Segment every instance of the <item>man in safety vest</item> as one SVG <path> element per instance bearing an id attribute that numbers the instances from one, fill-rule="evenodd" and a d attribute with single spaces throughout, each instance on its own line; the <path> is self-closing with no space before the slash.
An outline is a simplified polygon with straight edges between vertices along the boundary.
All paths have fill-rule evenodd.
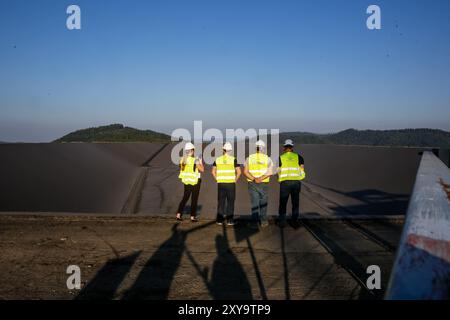
<path id="1" fill-rule="evenodd" d="M 248 188 L 251 201 L 252 221 L 253 222 L 251 226 L 254 228 L 258 228 L 258 223 L 261 222 L 261 226 L 264 227 L 268 226 L 267 214 L 268 196 L 268 185 L 272 171 L 273 165 L 272 161 L 268 155 L 264 153 L 265 145 L 264 141 L 258 140 L 256 143 L 256 153 L 250 155 L 246 160 L 244 170 L 244 174 L 247 178 L 248 184 Z"/>
<path id="2" fill-rule="evenodd" d="M 292 208 L 292 222 L 295 226 L 298 222 L 299 216 L 299 202 L 301 187 L 301 182 L 306 176 L 304 168 L 304 161 L 303 157 L 293 152 L 294 142 L 288 138 L 283 145 L 284 151 L 279 157 L 278 180 L 280 183 L 279 216 L 279 223 L 280 227 L 284 227 L 286 224 L 286 209 L 289 196 L 291 196 Z"/>
<path id="3" fill-rule="evenodd" d="M 214 163 L 212 169 L 212 173 L 218 184 L 218 195 L 217 218 L 217 224 L 222 225 L 224 221 L 224 215 L 226 218 L 227 225 L 231 226 L 234 225 L 234 207 L 236 191 L 236 184 L 241 174 L 241 170 L 236 158 L 230 155 L 232 148 L 232 143 L 226 142 L 223 147 L 223 155 L 217 158 Z"/>
<path id="4" fill-rule="evenodd" d="M 198 198 L 200 189 L 201 181 L 200 173 L 204 171 L 203 160 L 199 157 L 195 158 L 194 154 L 195 150 L 195 146 L 189 142 L 185 146 L 185 154 L 180 161 L 180 172 L 179 177 L 184 186 L 184 192 L 183 197 L 179 204 L 178 210 L 176 216 L 177 221 L 182 221 L 182 215 L 185 205 L 191 196 L 191 222 L 197 222 L 196 215 Z"/>

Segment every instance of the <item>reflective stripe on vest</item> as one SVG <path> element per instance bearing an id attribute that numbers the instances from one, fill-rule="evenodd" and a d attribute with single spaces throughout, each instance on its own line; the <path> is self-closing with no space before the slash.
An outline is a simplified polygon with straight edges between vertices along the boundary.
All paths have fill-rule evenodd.
<path id="1" fill-rule="evenodd" d="M 221 156 L 216 159 L 216 178 L 218 183 L 235 183 L 236 179 L 236 173 L 234 165 L 235 159 L 234 157 L 227 154 Z"/>
<path id="2" fill-rule="evenodd" d="M 280 182 L 285 181 L 298 181 L 303 180 L 306 176 L 305 171 L 300 167 L 299 162 L 299 156 L 297 153 L 289 152 L 285 152 L 280 156 L 281 160 L 281 164 L 278 181 Z"/>
<path id="3" fill-rule="evenodd" d="M 200 172 L 199 174 L 197 167 L 194 172 L 195 158 L 191 156 L 186 159 L 186 165 L 184 166 L 184 170 L 180 170 L 179 178 L 180 178 L 183 184 L 188 185 L 196 185 L 198 182 L 199 177 L 200 179 Z M 179 163 L 181 164 L 182 159 Z"/>
<path id="4" fill-rule="evenodd" d="M 260 153 L 257 153 L 250 155 L 248 159 L 248 168 L 250 173 L 256 178 L 260 177 L 267 173 L 269 166 L 269 158 L 266 154 Z M 266 183 L 269 182 L 270 178 L 271 177 L 268 177 L 262 181 Z M 249 179 L 247 179 L 247 181 L 252 181 Z"/>

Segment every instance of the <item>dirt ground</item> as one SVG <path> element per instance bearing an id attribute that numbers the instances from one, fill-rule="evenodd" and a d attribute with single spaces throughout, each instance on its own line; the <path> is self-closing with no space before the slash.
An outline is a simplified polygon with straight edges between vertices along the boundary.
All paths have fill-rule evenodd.
<path id="1" fill-rule="evenodd" d="M 387 285 L 403 223 L 401 219 L 344 220 L 340 219 L 305 219 L 297 229 L 292 226 L 281 229 L 273 224 L 264 229 L 252 230 L 242 222 L 236 227 L 222 227 L 209 220 L 194 224 L 186 220 L 179 224 L 170 219 L 158 217 L 132 216 L 1 214 L 0 219 L 0 299 L 381 299 Z M 364 286 L 369 275 L 365 272 L 369 265 L 378 265 L 381 269 L 382 290 L 369 290 Z M 77 265 L 81 268 L 82 290 L 69 290 L 66 285 L 67 276 L 66 270 L 69 265 Z"/>

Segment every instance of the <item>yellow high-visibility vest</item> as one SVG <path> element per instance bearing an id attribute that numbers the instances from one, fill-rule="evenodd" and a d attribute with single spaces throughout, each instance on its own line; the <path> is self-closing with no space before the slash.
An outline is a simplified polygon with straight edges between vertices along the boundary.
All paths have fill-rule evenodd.
<path id="1" fill-rule="evenodd" d="M 278 181 L 280 182 L 285 181 L 299 181 L 305 179 L 306 175 L 305 171 L 300 167 L 299 162 L 299 154 L 292 152 L 285 152 L 280 156 L 281 160 L 281 164 Z"/>
<path id="2" fill-rule="evenodd" d="M 267 173 L 269 166 L 269 158 L 266 154 L 260 153 L 256 153 L 251 155 L 248 157 L 248 168 L 250 173 L 256 178 L 258 178 L 262 176 Z M 263 180 L 264 183 L 268 183 L 271 177 L 267 177 L 267 178 Z M 252 181 L 249 179 L 247 179 L 247 181 Z"/>
<path id="3" fill-rule="evenodd" d="M 200 179 L 200 174 L 197 167 L 194 172 L 195 161 L 195 157 L 191 156 L 189 156 L 188 158 L 187 156 L 185 167 L 184 165 L 184 170 L 180 170 L 179 178 L 180 178 L 183 184 L 188 185 L 196 185 L 198 182 L 199 177 Z M 182 160 L 181 158 L 180 163 L 181 165 Z"/>
<path id="4" fill-rule="evenodd" d="M 218 183 L 235 183 L 236 179 L 236 173 L 234 165 L 235 159 L 236 158 L 225 153 L 225 155 L 218 157 L 215 162 L 216 162 L 216 178 Z"/>

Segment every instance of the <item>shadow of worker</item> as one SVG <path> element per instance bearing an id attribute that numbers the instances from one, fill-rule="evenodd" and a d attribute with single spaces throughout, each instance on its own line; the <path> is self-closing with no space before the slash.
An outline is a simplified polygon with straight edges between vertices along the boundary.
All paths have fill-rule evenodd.
<path id="1" fill-rule="evenodd" d="M 75 299 L 78 300 L 109 300 L 115 298 L 116 292 L 140 254 L 141 252 L 139 251 L 127 256 L 109 260 L 98 272 L 92 280 L 83 288 Z"/>
<path id="2" fill-rule="evenodd" d="M 215 241 L 216 242 L 217 256 L 213 264 L 211 279 L 209 285 L 209 290 L 214 300 L 229 300 L 236 299 L 249 300 L 253 299 L 251 289 L 251 287 L 245 272 L 237 258 L 233 253 L 229 246 L 227 239 L 221 235 L 217 235 Z"/>
<path id="3" fill-rule="evenodd" d="M 178 230 L 178 224 L 174 224 L 172 228 L 172 234 L 157 250 L 146 263 L 132 287 L 124 294 L 123 299 L 167 299 L 169 294 L 170 287 L 176 272 L 180 264 L 183 253 L 185 249 L 185 244 L 187 232 Z"/>

